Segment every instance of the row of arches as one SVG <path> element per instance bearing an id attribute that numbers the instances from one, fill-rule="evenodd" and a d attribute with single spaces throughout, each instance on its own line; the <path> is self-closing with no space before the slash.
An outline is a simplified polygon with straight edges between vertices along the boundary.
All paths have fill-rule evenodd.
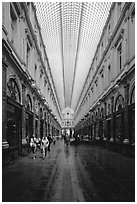
<path id="1" fill-rule="evenodd" d="M 105 111 L 105 106 L 103 103 L 100 108 L 95 111 L 93 111 L 93 113 L 91 115 L 91 120 L 92 122 L 95 121 L 95 120 L 100 118 L 100 119 L 104 117 L 106 115 L 112 114 L 111 113 L 112 111 L 115 112 L 119 111 L 125 107 L 125 100 L 122 94 L 118 94 L 118 95 L 115 100 L 114 105 L 114 107 L 112 107 L 111 101 L 108 101 L 106 105 L 106 109 Z M 135 102 L 135 85 L 133 85 L 130 95 L 129 100 L 129 105 L 134 104 Z M 106 114 L 105 112 L 106 110 Z"/>
<path id="2" fill-rule="evenodd" d="M 18 103 L 22 105 L 22 90 L 20 84 L 19 84 L 17 79 L 14 77 L 12 77 L 8 79 L 7 86 L 7 95 L 11 98 Z M 33 111 L 33 100 L 31 95 L 28 91 L 25 95 L 25 108 L 26 108 L 31 111 Z M 35 108 L 37 109 L 37 102 Z"/>
<path id="3" fill-rule="evenodd" d="M 24 148 L 27 143 L 28 140 L 34 135 L 37 137 L 43 137 L 43 135 L 51 135 L 51 136 L 59 134 L 60 127 L 58 125 L 52 116 L 48 107 L 45 107 L 44 101 L 39 100 L 39 99 L 36 94 L 35 96 L 34 94 L 28 86 L 24 84 L 22 84 L 18 77 L 19 76 L 9 75 L 11 76 L 7 78 L 6 89 L 6 95 L 7 97 L 5 109 L 7 115 L 5 120 L 6 132 L 4 140 L 6 140 L 11 148 L 17 148 L 17 151 L 21 153 L 22 149 Z"/>
<path id="4" fill-rule="evenodd" d="M 117 144 L 121 146 L 125 146 L 125 144 L 129 144 L 132 147 L 134 147 L 135 139 L 135 85 L 133 82 L 132 85 L 128 86 L 128 89 L 125 90 L 125 98 L 123 95 L 122 89 L 117 93 L 114 95 L 109 99 L 97 105 L 97 107 L 93 110 L 85 117 L 83 119 L 76 127 L 75 130 L 75 134 L 77 134 L 82 135 L 80 136 L 86 135 L 90 136 L 91 140 L 91 141 L 106 142 L 110 144 L 114 143 L 115 147 Z"/>

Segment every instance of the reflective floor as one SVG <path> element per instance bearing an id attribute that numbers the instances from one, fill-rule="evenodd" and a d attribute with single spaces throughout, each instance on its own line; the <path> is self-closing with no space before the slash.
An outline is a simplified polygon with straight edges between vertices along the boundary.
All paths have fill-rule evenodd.
<path id="1" fill-rule="evenodd" d="M 28 156 L 20 158 L 13 163 L 3 167 L 2 176 L 2 201 L 26 202 L 57 201 L 70 202 L 74 201 L 109 202 L 122 202 L 134 201 L 135 197 L 134 190 L 135 192 L 134 160 L 133 158 L 129 158 L 102 148 L 89 145 L 82 145 L 76 146 L 72 145 L 67 149 L 62 140 L 58 140 L 55 145 L 51 144 L 51 150 L 43 161 L 40 150 L 37 151 L 37 156 L 36 160 L 33 160 L 31 152 Z"/>

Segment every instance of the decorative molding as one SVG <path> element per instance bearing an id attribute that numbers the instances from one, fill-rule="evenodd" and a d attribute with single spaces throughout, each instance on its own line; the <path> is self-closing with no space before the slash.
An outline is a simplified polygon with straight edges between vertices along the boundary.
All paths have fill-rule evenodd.
<path id="1" fill-rule="evenodd" d="M 5 71 L 6 71 L 8 66 L 9 66 L 8 62 L 6 61 L 6 57 L 4 57 L 6 56 L 2 57 L 2 67 L 4 70 Z"/>
<path id="2" fill-rule="evenodd" d="M 8 32 L 5 26 L 3 25 L 2 24 L 2 29 L 7 37 L 8 33 Z"/>
<path id="3" fill-rule="evenodd" d="M 114 42 L 114 45 L 116 48 L 121 39 L 123 39 L 124 31 L 124 29 L 121 29 L 117 37 Z"/>

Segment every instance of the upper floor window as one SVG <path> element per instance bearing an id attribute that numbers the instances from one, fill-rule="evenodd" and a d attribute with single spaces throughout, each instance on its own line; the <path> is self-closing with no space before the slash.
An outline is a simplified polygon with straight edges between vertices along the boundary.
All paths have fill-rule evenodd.
<path id="1" fill-rule="evenodd" d="M 108 30 L 108 40 L 110 38 L 111 34 L 111 25 L 109 23 Z"/>
<path id="2" fill-rule="evenodd" d="M 30 54 L 30 47 L 28 43 L 27 44 L 27 53 L 26 60 L 27 68 L 29 66 Z"/>
<path id="3" fill-rule="evenodd" d="M 41 65 L 40 68 L 40 78 L 42 78 L 43 72 Z"/>
<path id="4" fill-rule="evenodd" d="M 104 45 L 102 40 L 101 47 L 101 54 L 102 54 L 104 50 Z"/>
<path id="5" fill-rule="evenodd" d="M 122 43 L 121 41 L 117 47 L 117 51 L 118 63 L 118 67 L 121 71 L 122 67 Z"/>
<path id="6" fill-rule="evenodd" d="M 17 18 L 15 10 L 13 6 L 12 5 L 11 3 L 10 6 L 10 11 L 11 25 L 11 41 L 13 44 L 16 38 L 16 35 L 17 31 L 16 33 L 17 23 Z"/>
<path id="7" fill-rule="evenodd" d="M 108 68 L 108 84 L 110 82 L 111 78 L 111 65 L 109 65 Z"/>

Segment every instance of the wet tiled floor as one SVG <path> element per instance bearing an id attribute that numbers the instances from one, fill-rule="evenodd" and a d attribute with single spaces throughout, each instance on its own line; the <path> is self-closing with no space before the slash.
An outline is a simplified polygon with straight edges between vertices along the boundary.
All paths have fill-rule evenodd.
<path id="1" fill-rule="evenodd" d="M 2 176 L 2 201 L 34 202 L 55 201 L 71 202 L 73 201 L 110 202 L 123 202 L 134 201 L 135 193 L 135 162 L 133 158 L 126 157 L 103 148 L 90 145 L 80 145 L 76 147 L 72 145 L 67 150 L 62 141 L 57 141 L 55 147 L 52 143 L 51 149 L 44 161 L 39 149 L 36 160 L 33 160 L 31 152 L 28 156 L 20 158 L 10 165 L 3 167 Z"/>

